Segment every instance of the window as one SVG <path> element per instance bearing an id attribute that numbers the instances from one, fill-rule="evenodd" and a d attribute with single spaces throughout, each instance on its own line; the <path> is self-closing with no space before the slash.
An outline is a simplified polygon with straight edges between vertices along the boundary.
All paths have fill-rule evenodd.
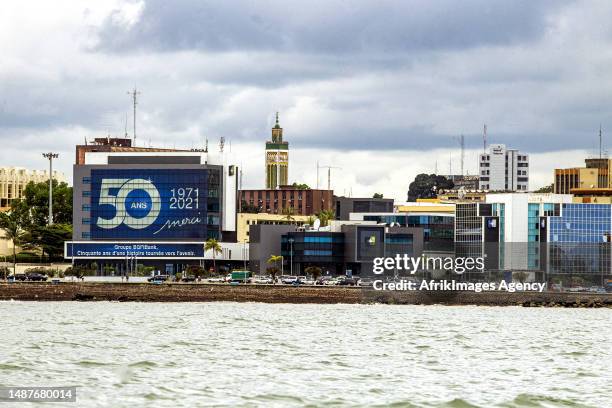
<path id="1" fill-rule="evenodd" d="M 83 218 L 82 220 L 82 224 L 91 224 L 91 218 Z"/>
<path id="2" fill-rule="evenodd" d="M 82 179 L 82 183 L 85 184 L 91 184 L 91 177 L 83 177 Z"/>
<path id="3" fill-rule="evenodd" d="M 91 233 L 89 232 L 82 232 L 81 237 L 84 239 L 90 239 L 91 237 Z"/>
<path id="4" fill-rule="evenodd" d="M 91 205 L 87 204 L 83 204 L 85 205 L 82 205 L 82 211 L 91 211 Z"/>
<path id="5" fill-rule="evenodd" d="M 87 190 L 83 190 L 82 192 L 82 196 L 85 197 L 91 197 L 91 191 Z"/>

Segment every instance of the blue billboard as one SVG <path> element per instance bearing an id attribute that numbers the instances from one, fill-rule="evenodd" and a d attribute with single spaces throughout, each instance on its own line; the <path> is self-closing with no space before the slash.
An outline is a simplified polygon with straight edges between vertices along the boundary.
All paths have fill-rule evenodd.
<path id="1" fill-rule="evenodd" d="M 100 242 L 65 242 L 65 258 L 122 258 L 131 257 L 157 259 L 166 259 L 170 258 L 185 259 L 189 259 L 196 258 L 200 259 L 204 257 L 204 243 L 160 243 L 156 242 L 142 243 L 122 243 Z"/>
<path id="2" fill-rule="evenodd" d="M 219 230 L 219 215 L 218 186 L 209 186 L 209 169 L 92 169 L 91 174 L 91 239 L 207 239 L 209 228 L 214 232 Z"/>

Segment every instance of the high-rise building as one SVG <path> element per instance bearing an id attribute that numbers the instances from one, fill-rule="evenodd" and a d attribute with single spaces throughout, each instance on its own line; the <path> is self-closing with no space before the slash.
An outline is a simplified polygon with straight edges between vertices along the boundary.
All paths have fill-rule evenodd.
<path id="1" fill-rule="evenodd" d="M 501 144 L 491 144 L 488 153 L 479 154 L 479 188 L 491 191 L 527 191 L 529 187 L 529 162 L 528 155 L 521 153 L 517 150 L 511 149 L 507 149 L 505 145 Z"/>
<path id="2" fill-rule="evenodd" d="M 283 185 L 288 185 L 288 179 L 289 143 L 283 140 L 283 130 L 279 124 L 278 112 L 276 112 L 276 124 L 272 129 L 272 139 L 266 142 L 265 155 L 265 161 L 266 189 L 276 189 Z"/>

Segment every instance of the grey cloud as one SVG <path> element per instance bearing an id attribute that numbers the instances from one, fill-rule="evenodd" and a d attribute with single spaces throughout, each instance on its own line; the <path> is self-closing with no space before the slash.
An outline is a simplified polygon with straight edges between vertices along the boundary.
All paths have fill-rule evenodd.
<path id="1" fill-rule="evenodd" d="M 522 0 L 512 1 L 468 0 L 462 1 L 448 0 L 426 1 L 411 0 L 397 1 L 389 0 L 376 2 L 366 1 L 318 0 L 306 2 L 271 1 L 229 1 L 225 2 L 190 0 L 167 1 L 163 0 L 147 0 L 140 20 L 128 27 L 112 14 L 100 29 L 97 50 L 122 53 L 134 50 L 173 51 L 194 49 L 209 52 L 254 51 L 294 52 L 337 55 L 342 54 L 411 52 L 422 50 L 461 49 L 486 45 L 506 45 L 536 40 L 546 31 L 549 15 L 567 2 L 547 0 Z"/>

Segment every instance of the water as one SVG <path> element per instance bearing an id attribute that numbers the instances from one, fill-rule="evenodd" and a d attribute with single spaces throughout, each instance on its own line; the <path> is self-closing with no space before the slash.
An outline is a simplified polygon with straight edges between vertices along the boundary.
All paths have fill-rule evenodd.
<path id="1" fill-rule="evenodd" d="M 608 407 L 612 406 L 612 312 L 608 309 L 574 309 L 361 305 L 305 305 L 241 303 L 156 303 L 0 302 L 1 326 L 0 385 L 39 386 L 79 386 L 77 403 L 51 406 L 86 407 L 109 406 L 115 407 L 272 406 L 282 407 L 301 406 L 492 407 Z"/>

